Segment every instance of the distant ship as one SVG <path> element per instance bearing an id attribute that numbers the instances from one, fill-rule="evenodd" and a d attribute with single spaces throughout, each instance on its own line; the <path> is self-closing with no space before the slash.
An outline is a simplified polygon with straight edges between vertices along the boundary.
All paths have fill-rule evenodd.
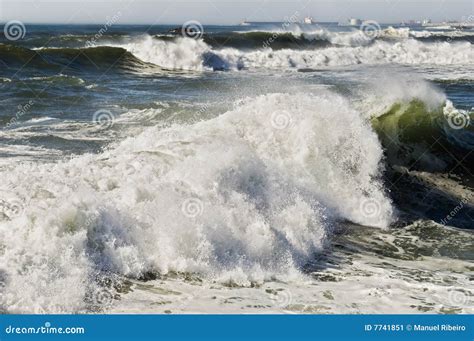
<path id="1" fill-rule="evenodd" d="M 470 29 L 474 28 L 474 23 L 468 21 L 464 22 L 451 21 L 437 22 L 433 23 L 430 19 L 426 19 L 422 21 L 422 26 L 425 27 L 432 29 L 444 30 L 449 29 L 457 29 L 459 30 Z"/>
<path id="2" fill-rule="evenodd" d="M 304 24 L 314 24 L 313 18 L 311 17 L 305 17 L 303 21 Z"/>
<path id="3" fill-rule="evenodd" d="M 246 20 L 245 20 L 241 22 L 240 25 L 241 26 L 248 26 L 252 24 Z"/>
<path id="4" fill-rule="evenodd" d="M 431 19 L 424 19 L 422 22 L 422 26 L 430 26 L 432 24 Z"/>
<path id="5" fill-rule="evenodd" d="M 346 22 L 342 22 L 336 23 L 340 26 L 349 26 L 358 27 L 362 24 L 362 20 L 357 18 L 350 18 Z"/>
<path id="6" fill-rule="evenodd" d="M 360 26 L 362 24 L 362 20 L 357 18 L 353 18 L 349 19 L 349 25 L 352 26 Z"/>

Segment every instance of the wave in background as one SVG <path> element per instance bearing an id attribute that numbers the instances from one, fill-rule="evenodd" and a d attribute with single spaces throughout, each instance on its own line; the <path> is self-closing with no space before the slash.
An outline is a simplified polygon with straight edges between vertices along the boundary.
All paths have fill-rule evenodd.
<path id="1" fill-rule="evenodd" d="M 232 70 L 266 68 L 273 69 L 302 69 L 366 64 L 371 65 L 392 63 L 406 65 L 472 65 L 474 58 L 474 50 L 470 41 L 461 41 L 445 40 L 425 42 L 408 37 L 401 39 L 403 30 L 385 31 L 384 37 L 396 37 L 397 39 L 369 38 L 359 31 L 347 33 L 337 33 L 321 30 L 321 32 L 287 33 L 278 34 L 272 43 L 262 44 L 275 35 L 270 32 L 256 32 L 232 33 L 238 38 L 224 36 L 224 40 L 236 43 L 222 45 L 217 42 L 217 36 L 197 40 L 166 36 L 136 36 L 102 41 L 98 47 L 91 48 L 79 47 L 66 47 L 34 49 L 10 45 L 0 45 L 0 57 L 6 66 L 14 68 L 19 67 L 29 61 L 28 67 L 47 70 L 62 69 L 66 64 L 69 69 L 77 71 L 118 69 L 125 70 L 144 70 L 152 65 L 171 70 L 190 70 L 194 71 L 215 70 Z M 308 43 L 324 41 L 320 48 L 293 43 L 286 45 L 285 41 L 295 41 L 295 34 Z M 242 40 L 252 43 L 246 47 Z"/>
<path id="2" fill-rule="evenodd" d="M 195 40 L 188 38 L 178 38 L 172 41 L 163 41 L 154 39 L 150 36 L 145 36 L 130 44 L 119 45 L 141 60 L 169 69 L 192 70 L 198 71 L 207 70 L 232 70 L 262 68 L 279 69 L 297 69 L 355 65 L 360 64 L 385 64 L 392 63 L 412 65 L 471 65 L 474 60 L 474 49 L 471 44 L 466 42 L 458 43 L 424 43 L 413 40 L 406 40 L 396 43 L 377 41 L 367 46 L 345 47 L 331 47 L 315 50 L 293 50 L 289 49 L 275 50 L 268 48 L 262 48 L 252 51 L 248 51 L 231 48 L 214 49 L 201 40 Z"/>

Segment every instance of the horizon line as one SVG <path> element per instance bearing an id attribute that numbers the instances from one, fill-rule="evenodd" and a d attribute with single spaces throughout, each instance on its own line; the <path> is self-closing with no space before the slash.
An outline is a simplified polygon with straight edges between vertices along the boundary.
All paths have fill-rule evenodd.
<path id="1" fill-rule="evenodd" d="M 25 25 L 72 25 L 70 26 L 79 25 L 107 25 L 107 22 L 48 22 L 44 21 L 32 22 L 24 21 L 16 19 L 11 19 L 13 20 L 0 21 L 0 25 L 4 25 L 12 21 L 18 21 Z M 110 27 L 115 26 L 139 25 L 146 26 L 175 26 L 173 25 L 180 26 L 187 21 L 183 21 L 183 23 L 155 23 L 145 22 L 137 23 L 139 22 L 116 23 L 109 25 Z M 389 21 L 386 22 L 373 20 L 380 24 L 409 24 L 411 21 L 416 23 L 421 22 L 426 19 L 407 19 L 409 20 Z M 312 24 L 305 24 L 302 22 L 295 22 L 291 24 L 302 24 L 310 26 L 312 25 L 332 23 L 344 24 L 349 21 L 349 19 L 345 21 L 333 21 L 329 20 L 321 21 L 316 21 Z M 204 23 L 199 21 L 202 25 L 209 26 L 238 26 L 243 22 L 223 23 Z M 246 21 L 247 23 L 254 24 L 262 24 L 283 23 L 286 21 Z M 445 23 L 460 22 L 459 20 L 453 19 L 446 19 L 441 21 L 433 21 L 432 24 L 441 23 L 439 24 Z M 374 19 L 357 19 L 363 22 Z"/>

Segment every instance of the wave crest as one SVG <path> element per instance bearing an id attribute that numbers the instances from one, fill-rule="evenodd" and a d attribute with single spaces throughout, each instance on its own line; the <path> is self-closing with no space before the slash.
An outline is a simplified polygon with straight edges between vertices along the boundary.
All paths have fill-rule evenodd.
<path id="1" fill-rule="evenodd" d="M 180 38 L 170 41 L 155 40 L 150 37 L 145 37 L 135 43 L 127 44 L 122 46 L 145 62 L 150 62 L 165 68 L 187 70 L 232 70 L 266 68 L 273 69 L 305 69 L 363 64 L 371 65 L 395 63 L 409 65 L 472 65 L 474 58 L 474 49 L 471 44 L 466 42 L 450 43 L 446 42 L 430 43 L 424 43 L 412 39 L 393 42 L 379 41 L 372 41 L 360 36 L 362 32 L 356 32 L 354 36 L 349 36 L 343 46 L 318 49 L 306 49 L 300 50 L 286 49 L 274 50 L 270 48 L 261 48 L 254 50 L 242 50 L 234 48 L 214 49 L 201 40 L 197 41 L 192 39 Z M 362 41 L 366 43 L 362 46 L 354 41 Z"/>
<path id="2" fill-rule="evenodd" d="M 331 93 L 312 94 L 273 94 L 242 100 L 233 110 L 214 119 L 187 126 L 176 126 L 163 130 L 157 127 L 148 128 L 138 136 L 129 138 L 99 155 L 88 155 L 54 165 L 19 165 L 12 171 L 1 171 L 5 186 L 15 183 L 16 196 L 30 198 L 20 216 L 0 221 L 0 237 L 3 254 L 0 272 L 5 280 L 0 304 L 12 311 L 62 312 L 85 309 L 84 297 L 97 290 L 97 275 L 104 272 L 133 277 L 144 276 L 148 273 L 191 272 L 212 279 L 244 285 L 275 277 L 283 279 L 299 276 L 299 269 L 323 249 L 325 239 L 339 221 L 350 220 L 361 224 L 385 227 L 392 221 L 393 211 L 379 178 L 382 150 L 377 137 L 368 124 L 342 97 Z M 274 128 L 271 115 L 277 110 L 285 110 L 292 118 L 286 126 Z M 366 200 L 376 203 L 376 212 L 363 208 Z"/>

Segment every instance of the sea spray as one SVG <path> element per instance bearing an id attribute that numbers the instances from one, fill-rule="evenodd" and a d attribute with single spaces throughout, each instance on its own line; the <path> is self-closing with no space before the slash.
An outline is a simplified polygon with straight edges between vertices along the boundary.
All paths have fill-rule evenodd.
<path id="1" fill-rule="evenodd" d="M 86 155 L 52 165 L 38 165 L 33 172 L 26 163 L 11 171 L 1 173 L 6 185 L 13 184 L 19 194 L 29 194 L 30 200 L 21 217 L 0 221 L 1 258 L 0 271 L 5 279 L 0 305 L 12 312 L 72 312 L 86 309 L 85 297 L 98 290 L 95 278 L 102 272 L 137 278 L 146 273 L 188 272 L 207 279 L 244 286 L 274 278 L 286 280 L 300 276 L 301 268 L 324 248 L 325 240 L 340 221 L 350 220 L 360 224 L 385 227 L 393 220 L 393 210 L 380 181 L 382 150 L 375 134 L 365 120 L 341 96 L 323 92 L 316 94 L 272 94 L 242 100 L 235 109 L 216 118 L 191 125 L 173 126 L 164 130 L 157 127 L 148 128 L 137 136 L 128 138 L 98 155 Z M 272 115 L 277 108 L 291 115 L 291 122 L 280 130 L 272 124 Z M 130 164 L 140 164 L 130 172 Z"/>
<path id="2" fill-rule="evenodd" d="M 451 65 L 473 64 L 474 56 L 474 49 L 470 43 L 466 42 L 452 43 L 435 43 L 427 44 L 414 40 L 405 40 L 395 43 L 380 41 L 376 41 L 367 46 L 355 46 L 329 47 L 322 49 L 308 49 L 298 50 L 288 49 L 276 50 L 268 49 L 242 50 L 230 47 L 215 49 L 203 41 L 186 38 L 177 38 L 171 41 L 165 41 L 146 36 L 137 38 L 135 42 L 119 45 L 112 45 L 123 47 L 143 61 L 152 63 L 166 68 L 175 69 L 200 71 L 217 69 L 238 70 L 245 68 L 295 69 L 354 65 L 361 64 L 383 64 L 394 63 L 398 64 Z"/>

